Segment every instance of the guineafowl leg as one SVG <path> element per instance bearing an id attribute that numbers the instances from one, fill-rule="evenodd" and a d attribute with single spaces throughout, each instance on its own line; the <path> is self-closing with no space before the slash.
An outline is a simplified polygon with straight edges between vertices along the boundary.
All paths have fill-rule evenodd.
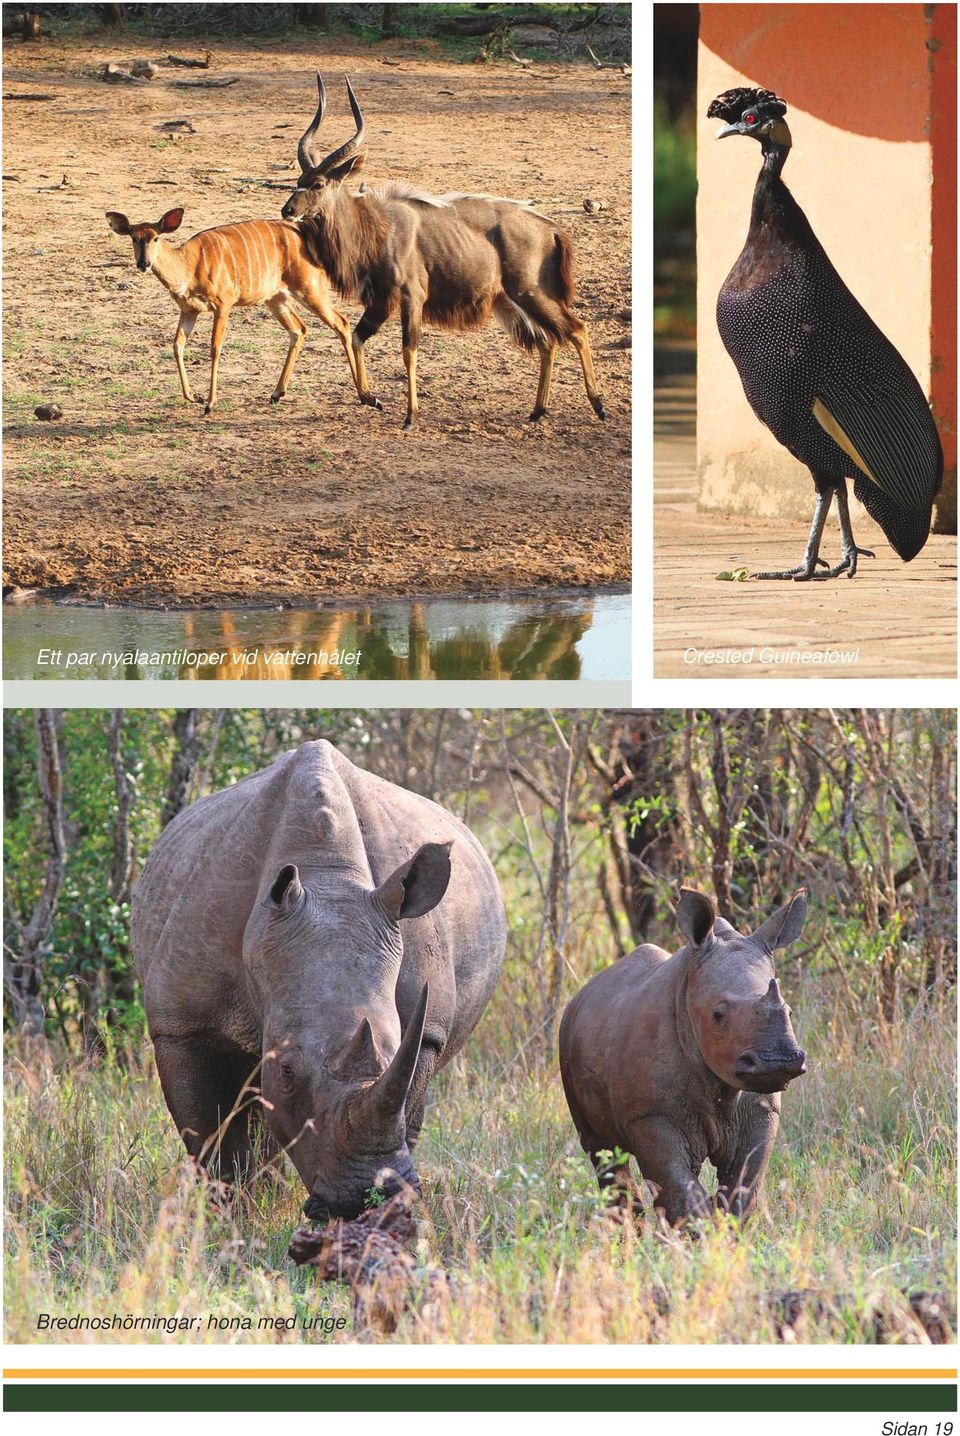
<path id="1" fill-rule="evenodd" d="M 851 526 L 846 485 L 844 481 L 837 489 L 837 504 L 841 538 L 842 556 L 840 563 L 821 574 L 814 574 L 809 576 L 818 579 L 830 578 L 846 573 L 851 579 L 856 573 L 858 556 L 876 557 L 873 552 L 858 547 L 854 540 Z"/>
<path id="2" fill-rule="evenodd" d="M 819 550 L 833 492 L 831 488 L 822 491 L 818 489 L 815 508 L 804 556 L 801 565 L 791 570 L 763 572 L 752 575 L 757 579 L 788 579 L 800 581 L 813 577 L 818 564 L 826 568 L 826 562 L 819 557 Z"/>

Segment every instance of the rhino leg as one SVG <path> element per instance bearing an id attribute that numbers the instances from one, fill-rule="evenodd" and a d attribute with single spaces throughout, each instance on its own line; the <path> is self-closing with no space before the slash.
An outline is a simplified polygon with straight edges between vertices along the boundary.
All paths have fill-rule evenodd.
<path id="1" fill-rule="evenodd" d="M 719 1154 L 715 1160 L 719 1184 L 716 1206 L 742 1221 L 748 1217 L 755 1203 L 764 1178 L 779 1126 L 779 1101 L 777 1097 L 751 1095 L 741 1098 L 736 1144 L 728 1151 Z"/>
<path id="2" fill-rule="evenodd" d="M 629 1134 L 631 1149 L 636 1156 L 642 1177 L 659 1189 L 654 1201 L 655 1210 L 662 1214 L 671 1226 L 709 1217 L 714 1209 L 711 1199 L 698 1180 L 699 1166 L 695 1170 L 686 1155 L 687 1144 L 682 1131 L 662 1119 L 648 1119 L 636 1124 Z"/>
<path id="3" fill-rule="evenodd" d="M 247 1180 L 252 1172 L 251 1129 L 260 1104 L 251 1105 L 244 1089 L 258 1071 L 258 1059 L 247 1053 L 215 1051 L 201 1046 L 195 1038 L 157 1037 L 154 1042 L 158 1072 L 165 1099 L 189 1154 L 210 1173 L 226 1181 Z M 242 1106 L 244 1110 L 230 1118 L 230 1113 Z"/>
<path id="4" fill-rule="evenodd" d="M 630 1166 L 631 1157 L 627 1156 L 621 1161 L 612 1160 L 609 1149 L 603 1150 L 598 1139 L 595 1150 L 586 1149 L 594 1167 L 599 1187 L 612 1207 L 642 1218 L 644 1209 L 641 1191 L 633 1176 Z"/>

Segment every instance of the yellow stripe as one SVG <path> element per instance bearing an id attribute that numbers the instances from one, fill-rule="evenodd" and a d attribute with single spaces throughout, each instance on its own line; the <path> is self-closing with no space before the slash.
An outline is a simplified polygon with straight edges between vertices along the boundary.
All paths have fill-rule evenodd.
<path id="1" fill-rule="evenodd" d="M 3 1378 L 36 1380 L 61 1379 L 175 1379 L 286 1380 L 453 1379 L 620 1380 L 624 1379 L 651 1380 L 687 1379 L 706 1380 L 740 1379 L 799 1380 L 956 1380 L 957 1368 L 822 1368 L 694 1369 L 682 1367 L 641 1369 L 631 1368 L 491 1368 L 485 1369 L 459 1368 L 293 1368 L 281 1370 L 274 1368 L 96 1368 L 52 1369 L 42 1368 L 5 1368 Z"/>
<path id="2" fill-rule="evenodd" d="M 853 444 L 834 417 L 819 398 L 815 398 L 812 407 L 814 417 L 824 430 L 867 476 L 872 481 L 879 487 L 881 486 Z"/>

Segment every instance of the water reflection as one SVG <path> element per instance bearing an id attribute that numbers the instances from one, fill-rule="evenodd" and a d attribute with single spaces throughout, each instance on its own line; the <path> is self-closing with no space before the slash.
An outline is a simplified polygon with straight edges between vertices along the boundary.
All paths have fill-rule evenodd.
<path id="1" fill-rule="evenodd" d="M 296 610 L 163 611 L 66 607 L 45 601 L 9 605 L 4 612 L 4 675 L 9 679 L 40 677 L 86 678 L 267 679 L 625 679 L 629 677 L 629 594 L 573 598 L 392 602 L 340 609 Z"/>

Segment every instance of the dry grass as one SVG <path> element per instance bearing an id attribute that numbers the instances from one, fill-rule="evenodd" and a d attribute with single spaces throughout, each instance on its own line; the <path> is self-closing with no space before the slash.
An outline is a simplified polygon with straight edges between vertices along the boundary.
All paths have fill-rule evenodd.
<path id="1" fill-rule="evenodd" d="M 474 1044 L 437 1083 L 418 1159 L 424 1188 L 423 1249 L 452 1275 L 448 1298 L 404 1317 L 391 1340 L 418 1342 L 659 1342 L 874 1341 L 881 1310 L 886 1341 L 926 1341 L 904 1293 L 954 1290 L 955 1212 L 954 1029 L 947 1012 L 922 1009 L 892 1029 L 829 1002 L 812 983 L 793 1003 L 812 1058 L 811 1072 L 790 1090 L 762 1210 L 741 1235 L 722 1224 L 695 1241 L 648 1226 L 639 1236 L 615 1226 L 604 1214 L 565 1108 L 556 1069 L 526 1069 L 490 1045 L 507 1030 L 493 1010 Z M 6 1067 L 7 1340 L 318 1341 L 355 1340 L 349 1292 L 295 1269 L 285 1253 L 303 1195 L 294 1178 L 266 1184 L 230 1212 L 218 1207 L 185 1164 L 146 1049 L 121 1064 L 80 1065 L 46 1049 L 11 1048 Z M 38 1333 L 39 1313 L 126 1314 L 196 1319 L 190 1332 Z M 785 1333 L 777 1327 L 775 1296 L 811 1288 L 825 1299 Z M 257 1328 L 261 1319 L 310 1317 L 319 1312 L 349 1318 L 341 1333 Z M 241 1324 L 249 1317 L 253 1329 L 212 1329 L 209 1317 Z"/>

